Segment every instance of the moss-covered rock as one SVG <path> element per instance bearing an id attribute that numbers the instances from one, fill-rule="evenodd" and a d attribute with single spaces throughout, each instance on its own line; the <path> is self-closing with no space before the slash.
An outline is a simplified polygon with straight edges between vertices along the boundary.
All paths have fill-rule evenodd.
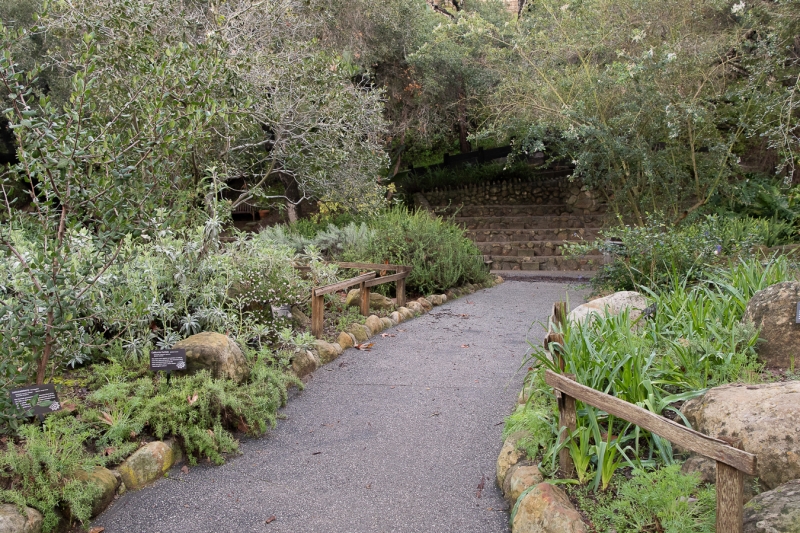
<path id="1" fill-rule="evenodd" d="M 138 450 L 119 466 L 118 470 L 127 489 L 132 490 L 138 490 L 150 483 L 162 477 L 180 458 L 180 450 L 173 441 L 155 441 L 148 444 Z"/>
<path id="2" fill-rule="evenodd" d="M 222 334 L 210 332 L 203 332 L 189 337 L 175 344 L 173 348 L 186 350 L 187 373 L 193 373 L 203 370 L 209 370 L 215 378 L 226 378 L 240 383 L 246 379 L 249 373 L 247 362 L 240 349 L 232 339 Z"/>

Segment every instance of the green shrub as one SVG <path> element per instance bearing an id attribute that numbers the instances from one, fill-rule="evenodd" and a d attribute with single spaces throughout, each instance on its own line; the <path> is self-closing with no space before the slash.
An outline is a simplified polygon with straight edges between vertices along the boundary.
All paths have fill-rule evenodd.
<path id="1" fill-rule="evenodd" d="M 697 474 L 685 475 L 680 472 L 680 465 L 673 465 L 653 471 L 634 470 L 632 479 L 622 481 L 612 486 L 613 490 L 589 495 L 584 487 L 568 488 L 581 504 L 581 508 L 586 512 L 597 531 L 616 531 L 620 533 L 636 533 L 644 531 L 660 531 L 666 533 L 711 533 L 715 532 L 716 502 L 714 487 L 701 487 Z"/>
<path id="2" fill-rule="evenodd" d="M 447 221 L 432 217 L 426 212 L 412 212 L 402 206 L 377 213 L 370 221 L 370 229 L 374 232 L 365 244 L 347 249 L 341 256 L 341 260 L 410 265 L 414 268 L 406 280 L 407 290 L 428 294 L 464 284 L 485 282 L 488 277 L 480 252 L 473 242 L 465 237 L 462 229 Z"/>
<path id="3" fill-rule="evenodd" d="M 558 417 L 557 405 L 549 387 L 544 382 L 542 372 L 529 372 L 526 377 L 524 390 L 528 391 L 529 395 L 525 404 L 517 406 L 514 412 L 506 418 L 503 433 L 503 439 L 516 432 L 523 431 L 528 435 L 520 440 L 517 445 L 520 449 L 524 450 L 527 456 L 532 459 L 536 457 L 539 451 L 551 447 L 555 441 L 555 434 L 554 427 L 557 423 Z"/>
<path id="4" fill-rule="evenodd" d="M 755 349 L 759 334 L 754 325 L 741 322 L 747 302 L 755 292 L 775 283 L 795 278 L 798 271 L 783 256 L 762 262 L 755 259 L 737 261 L 726 268 L 711 268 L 708 279 L 691 286 L 687 279 L 657 290 L 644 289 L 655 306 L 655 315 L 640 319 L 632 326 L 628 310 L 613 316 L 597 316 L 591 321 L 567 324 L 559 329 L 563 335 L 562 349 L 566 373 L 574 374 L 579 383 L 614 396 L 658 414 L 670 411 L 678 417 L 682 417 L 673 404 L 701 394 L 709 387 L 730 382 L 758 380 L 761 367 L 757 360 Z M 578 473 L 580 477 L 588 476 L 591 464 L 595 467 L 594 486 L 606 485 L 614 471 L 624 463 L 639 468 L 674 462 L 670 443 L 625 421 L 617 420 L 596 408 L 578 403 L 578 430 L 572 437 L 571 450 L 577 463 L 581 460 L 588 468 Z M 546 368 L 561 372 L 558 366 L 541 347 L 532 345 L 531 357 L 539 374 Z M 556 454 L 552 443 L 544 455 L 552 460 Z M 553 442 L 560 428 L 551 424 L 550 431 Z M 536 429 L 546 430 L 545 424 Z M 602 435 L 614 435 L 613 439 Z"/>
<path id="5" fill-rule="evenodd" d="M 105 460 L 100 456 L 87 453 L 83 443 L 96 436 L 96 432 L 87 424 L 71 416 L 58 414 L 49 416 L 42 427 L 31 424 L 20 427 L 19 433 L 23 443 L 16 445 L 10 440 L 5 450 L 0 451 L 0 478 L 3 488 L 0 492 L 0 501 L 33 507 L 43 513 L 44 519 L 43 530 L 47 532 L 55 529 L 59 521 L 59 510 L 65 511 L 72 518 L 84 523 L 88 522 L 91 512 L 91 504 L 101 488 L 74 478 L 79 470 L 91 471 L 93 467 L 103 465 Z"/>
<path id="6" fill-rule="evenodd" d="M 754 255 L 753 248 L 757 246 L 776 246 L 796 241 L 798 237 L 796 228 L 787 222 L 777 220 L 749 218 L 734 218 L 715 215 L 706 217 L 696 222 L 672 227 L 657 215 L 641 226 L 618 225 L 601 231 L 602 237 L 591 243 L 568 245 L 567 252 L 578 255 L 597 248 L 611 259 L 601 267 L 592 282 L 596 289 L 637 290 L 640 285 L 652 287 L 665 287 L 671 285 L 673 281 L 687 279 L 692 283 L 707 276 L 714 266 L 723 264 L 731 257 L 749 257 Z"/>
<path id="7" fill-rule="evenodd" d="M 131 432 L 138 433 L 144 427 L 157 438 L 178 437 L 191 463 L 195 463 L 198 458 L 206 457 L 219 464 L 225 461 L 222 454 L 237 451 L 238 445 L 231 432 L 235 429 L 254 436 L 260 435 L 275 424 L 278 408 L 286 403 L 288 384 L 301 385 L 296 378 L 276 368 L 261 354 L 252 366 L 248 381 L 240 386 L 228 379 L 214 379 L 205 371 L 193 375 L 173 378 L 168 385 L 162 376 L 144 377 L 132 382 L 111 382 L 97 390 L 89 397 L 98 407 L 98 420 L 105 413 L 111 414 L 115 423 L 110 423 L 100 439 L 103 444 L 118 446 L 131 438 Z"/>

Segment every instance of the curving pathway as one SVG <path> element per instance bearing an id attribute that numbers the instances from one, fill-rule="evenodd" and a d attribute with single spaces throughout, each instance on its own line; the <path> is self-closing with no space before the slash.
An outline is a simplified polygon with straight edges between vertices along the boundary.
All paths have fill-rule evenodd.
<path id="1" fill-rule="evenodd" d="M 186 474 L 175 468 L 169 476 L 138 492 L 126 494 L 94 521 L 108 533 L 157 533 L 286 532 L 351 533 L 418 532 L 499 533 L 508 531 L 508 508 L 494 482 L 504 417 L 510 412 L 521 385 L 522 373 L 517 371 L 527 347 L 526 334 L 537 344 L 544 335 L 539 322 L 545 322 L 554 301 L 563 298 L 569 288 L 571 304 L 580 303 L 585 292 L 562 283 L 510 281 L 433 309 L 430 313 L 385 331 L 395 337 L 374 336 L 372 351 L 347 350 L 339 359 L 315 372 L 303 392 L 294 391 L 282 413 L 287 417 L 263 438 L 245 440 L 241 445 L 242 455 L 231 458 L 224 466 L 192 466 Z"/>

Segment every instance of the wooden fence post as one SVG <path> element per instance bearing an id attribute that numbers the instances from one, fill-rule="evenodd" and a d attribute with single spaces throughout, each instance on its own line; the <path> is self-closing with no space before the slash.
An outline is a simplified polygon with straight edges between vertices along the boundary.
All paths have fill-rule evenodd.
<path id="1" fill-rule="evenodd" d="M 312 301 L 312 311 L 311 324 L 312 334 L 318 339 L 322 337 L 324 325 L 324 295 L 316 295 L 315 289 L 312 289 L 311 299 Z"/>
<path id="2" fill-rule="evenodd" d="M 566 431 L 559 436 L 559 444 L 565 441 L 577 428 L 576 399 L 561 391 L 558 396 L 559 420 L 559 429 L 566 426 Z M 576 473 L 573 460 L 568 447 L 564 447 L 559 452 L 559 466 L 562 473 L 566 478 L 571 478 L 575 477 Z M 575 376 L 571 374 L 566 374 L 565 377 L 574 380 Z"/>
<path id="3" fill-rule="evenodd" d="M 716 461 L 716 533 L 743 533 L 743 516 L 744 476 L 743 472 L 720 461 Z M 718 439 L 726 441 L 729 445 L 738 449 L 742 449 L 742 441 L 737 439 L 718 437 Z"/>
<path id="4" fill-rule="evenodd" d="M 406 305 L 406 301 L 405 284 L 406 286 L 405 278 L 396 280 L 396 304 L 399 308 Z"/>
<path id="5" fill-rule="evenodd" d="M 565 301 L 554 302 L 553 308 L 552 319 L 553 324 L 558 325 L 563 331 L 563 327 L 566 325 L 567 315 L 567 305 Z M 555 349 L 552 353 L 554 360 L 558 362 L 558 365 L 562 374 L 565 370 L 565 362 L 562 350 L 560 349 Z M 564 342 L 563 334 L 559 332 L 560 333 L 551 333 L 548 337 L 548 342 L 555 342 L 562 346 Z"/>
<path id="6" fill-rule="evenodd" d="M 369 316 L 370 296 L 370 291 L 369 287 L 367 287 L 365 282 L 360 283 L 360 311 L 363 316 Z"/>

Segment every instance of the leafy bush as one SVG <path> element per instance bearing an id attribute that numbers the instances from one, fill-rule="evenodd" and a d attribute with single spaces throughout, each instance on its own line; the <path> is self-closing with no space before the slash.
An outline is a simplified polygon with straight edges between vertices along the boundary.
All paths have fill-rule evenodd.
<path id="1" fill-rule="evenodd" d="M 619 225 L 601 231 L 602 237 L 593 242 L 567 245 L 566 250 L 571 254 L 579 255 L 593 249 L 598 249 L 609 257 L 609 262 L 601 266 L 592 283 L 597 289 L 636 290 L 641 285 L 652 287 L 668 287 L 676 280 L 696 281 L 705 278 L 715 265 L 723 264 L 728 257 L 748 257 L 757 253 L 754 246 L 774 246 L 795 242 L 798 237 L 796 228 L 789 223 L 770 219 L 734 218 L 715 215 L 706 217 L 696 222 L 677 226 L 668 225 L 661 216 L 657 215 L 641 226 Z"/>
<path id="2" fill-rule="evenodd" d="M 465 237 L 462 229 L 449 222 L 420 211 L 412 212 L 402 206 L 377 213 L 370 222 L 370 229 L 374 232 L 366 243 L 346 250 L 340 256 L 342 260 L 411 265 L 413 269 L 406 280 L 407 290 L 428 294 L 464 284 L 484 282 L 488 276 L 480 252 L 473 242 Z"/>
<path id="3" fill-rule="evenodd" d="M 0 501 L 33 507 L 44 514 L 43 531 L 52 531 L 59 522 L 58 510 L 65 510 L 71 517 L 85 523 L 90 519 L 92 501 L 100 488 L 75 478 L 79 470 L 91 471 L 92 467 L 104 464 L 103 457 L 86 453 L 83 443 L 97 434 L 89 425 L 71 416 L 52 415 L 47 418 L 42 428 L 37 425 L 27 425 L 19 428 L 23 444 L 19 446 L 10 440 L 5 450 L 0 451 Z"/>
<path id="4" fill-rule="evenodd" d="M 655 306 L 655 315 L 632 324 L 628 310 L 614 316 L 597 316 L 591 321 L 567 324 L 562 328 L 563 342 L 560 348 L 565 362 L 564 372 L 574 374 L 579 383 L 627 401 L 660 415 L 671 411 L 673 416 L 683 417 L 673 404 L 701 394 L 709 387 L 729 382 L 757 380 L 760 368 L 754 348 L 758 340 L 758 333 L 752 325 L 741 322 L 747 302 L 755 292 L 775 283 L 796 278 L 797 271 L 784 256 L 767 261 L 740 260 L 726 268 L 714 268 L 706 281 L 691 286 L 686 279 L 667 288 L 645 289 Z M 608 485 L 615 470 L 624 464 L 639 468 L 674 463 L 670 442 L 592 407 L 578 403 L 578 428 L 567 442 L 576 465 L 580 482 L 593 477 L 595 488 Z M 561 373 L 560 368 L 541 347 L 532 345 L 531 359 L 537 364 L 534 373 L 542 373 L 545 368 Z M 554 461 L 557 451 L 552 443 L 544 455 Z M 560 429 L 552 424 L 550 428 L 553 443 Z M 547 426 L 542 423 L 536 430 L 543 431 Z"/>
<path id="5" fill-rule="evenodd" d="M 214 379 L 206 371 L 183 377 L 174 377 L 168 385 L 161 376 L 143 377 L 131 382 L 110 382 L 93 393 L 88 400 L 97 405 L 96 417 L 99 421 L 106 420 L 107 427 L 100 437 L 101 444 L 115 447 L 123 445 L 146 426 L 149 432 L 159 439 L 175 436 L 179 439 L 191 463 L 204 456 L 219 464 L 225 461 L 222 454 L 236 451 L 239 447 L 230 430 L 236 430 L 255 436 L 263 434 L 269 426 L 274 426 L 278 408 L 286 403 L 287 397 L 286 391 L 289 384 L 301 385 L 297 379 L 275 366 L 266 355 L 260 354 L 252 365 L 249 380 L 241 386 L 227 379 Z"/>
<path id="6" fill-rule="evenodd" d="M 597 531 L 616 531 L 620 533 L 637 533 L 643 531 L 661 531 L 665 533 L 711 533 L 715 532 L 716 506 L 714 486 L 701 487 L 697 474 L 685 475 L 680 472 L 680 465 L 673 465 L 653 471 L 634 470 L 632 479 L 621 481 L 605 493 L 587 494 L 585 488 L 580 487 L 568 489 L 578 499 Z"/>

